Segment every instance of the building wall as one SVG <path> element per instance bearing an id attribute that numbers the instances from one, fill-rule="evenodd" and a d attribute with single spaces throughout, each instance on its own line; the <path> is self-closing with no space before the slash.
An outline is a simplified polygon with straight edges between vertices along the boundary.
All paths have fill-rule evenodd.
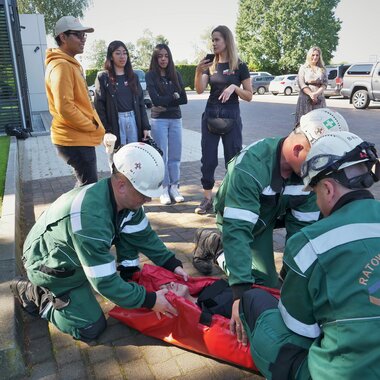
<path id="1" fill-rule="evenodd" d="M 46 35 L 45 31 L 44 16 L 40 14 L 20 14 L 19 16 L 21 28 L 21 35 L 27 78 L 29 93 L 29 98 L 32 112 L 40 112 L 48 110 L 48 104 L 45 89 L 44 79 L 45 71 L 45 54 L 47 47 Z"/>

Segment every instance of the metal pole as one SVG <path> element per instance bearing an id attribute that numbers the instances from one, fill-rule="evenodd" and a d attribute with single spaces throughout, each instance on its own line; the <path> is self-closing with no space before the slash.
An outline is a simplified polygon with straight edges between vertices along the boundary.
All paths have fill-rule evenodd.
<path id="1" fill-rule="evenodd" d="M 5 0 L 4 3 L 5 7 L 6 21 L 7 22 L 9 38 L 12 56 L 12 60 L 13 62 L 18 95 L 21 117 L 23 125 L 23 129 L 27 129 L 26 121 L 25 117 L 25 113 L 22 96 L 21 95 L 21 88 L 19 74 L 14 43 L 13 34 L 12 24 L 11 24 L 9 7 L 12 5 L 8 3 L 11 0 Z"/>

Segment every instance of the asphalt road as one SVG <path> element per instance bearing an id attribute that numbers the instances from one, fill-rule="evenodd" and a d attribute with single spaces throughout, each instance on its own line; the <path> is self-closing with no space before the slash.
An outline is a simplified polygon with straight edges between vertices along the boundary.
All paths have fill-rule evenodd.
<path id="1" fill-rule="evenodd" d="M 243 101 L 240 102 L 243 125 L 243 144 L 247 145 L 256 140 L 265 137 L 286 135 L 291 131 L 294 124 L 294 116 L 298 95 L 287 96 L 279 95 L 275 96 L 267 94 L 265 95 L 254 95 L 252 101 L 248 103 Z M 348 123 L 352 132 L 357 134 L 364 139 L 375 143 L 380 151 L 380 103 L 375 103 L 371 102 L 369 107 L 365 110 L 357 110 L 349 103 L 347 99 L 339 98 L 331 98 L 327 100 L 327 106 L 339 112 L 344 116 Z M 194 92 L 189 92 L 188 97 L 189 101 L 187 105 L 181 107 L 183 114 L 184 129 L 185 128 L 200 132 L 200 123 L 201 115 L 205 107 L 208 96 L 208 93 L 199 95 Z"/>

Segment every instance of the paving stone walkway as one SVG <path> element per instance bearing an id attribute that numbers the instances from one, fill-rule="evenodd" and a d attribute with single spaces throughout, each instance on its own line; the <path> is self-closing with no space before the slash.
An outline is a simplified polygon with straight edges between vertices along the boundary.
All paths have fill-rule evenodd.
<path id="1" fill-rule="evenodd" d="M 172 346 L 162 341 L 145 336 L 114 319 L 108 316 L 108 312 L 114 305 L 101 297 L 96 296 L 108 320 L 108 327 L 98 341 L 98 345 L 90 347 L 83 343 L 75 341 L 44 321 L 23 314 L 25 334 L 25 359 L 28 366 L 28 375 L 24 379 L 148 379 L 248 379 L 257 380 L 263 378 L 255 373 L 194 353 Z M 181 191 L 186 201 L 181 204 L 162 206 L 156 199 L 145 207 L 149 219 L 161 238 L 184 264 L 184 268 L 192 275 L 200 275 L 191 264 L 193 246 L 192 239 L 197 228 L 214 226 L 214 215 L 198 216 L 193 211 L 203 197 L 200 191 L 200 166 L 199 159 L 195 154 L 195 160 L 184 162 L 182 166 L 182 179 Z M 25 236 L 41 213 L 59 196 L 72 188 L 75 182 L 73 176 L 67 175 L 67 168 L 61 165 L 52 148 L 48 136 L 39 136 L 19 144 L 22 172 L 22 234 Z M 222 158 L 216 173 L 217 185 L 219 185 L 224 173 Z M 99 164 L 101 178 L 107 176 L 107 166 L 103 161 Z M 279 251 L 284 241 L 280 232 L 276 238 Z M 213 275 L 221 275 L 216 267 Z M 150 262 L 143 257 L 142 262 Z M 188 157 L 194 157 L 191 152 Z"/>

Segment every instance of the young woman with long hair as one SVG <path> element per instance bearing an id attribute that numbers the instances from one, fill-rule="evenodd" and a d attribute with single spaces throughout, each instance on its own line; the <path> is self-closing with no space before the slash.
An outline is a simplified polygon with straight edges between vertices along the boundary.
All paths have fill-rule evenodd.
<path id="1" fill-rule="evenodd" d="M 125 44 L 121 41 L 116 40 L 110 43 L 107 50 L 106 60 L 104 66 L 105 70 L 98 73 L 95 82 L 95 94 L 94 101 L 95 107 L 102 121 L 107 133 L 111 133 L 118 137 L 114 148 L 133 142 L 141 141 L 150 136 L 150 126 L 145 107 L 143 91 L 137 76 L 133 71 L 128 50 Z"/>
<path id="2" fill-rule="evenodd" d="M 322 55 L 322 51 L 319 47 L 315 46 L 310 48 L 307 54 L 305 64 L 300 67 L 298 75 L 298 79 L 300 91 L 296 109 L 295 124 L 299 123 L 301 117 L 314 109 L 327 107 L 324 95 L 324 91 L 327 85 L 327 75 L 325 66 Z"/>
<path id="3" fill-rule="evenodd" d="M 215 182 L 214 177 L 215 170 L 218 164 L 218 146 L 221 138 L 224 149 L 225 166 L 242 148 L 242 123 L 240 115 L 239 98 L 249 102 L 252 98 L 252 87 L 248 68 L 246 64 L 239 59 L 232 33 L 228 27 L 221 25 L 212 30 L 211 36 L 215 55 L 213 60 L 204 59 L 200 61 L 196 69 L 195 80 L 195 87 L 198 94 L 203 93 L 209 83 L 210 92 L 205 111 L 202 115 L 202 134 L 201 145 L 202 149 L 201 168 L 202 176 L 201 181 L 204 192 L 204 198 L 200 204 L 194 211 L 199 214 L 205 214 L 212 210 L 212 191 Z M 210 126 L 211 120 L 216 118 L 224 122 L 228 121 L 231 130 L 219 133 Z"/>
<path id="4" fill-rule="evenodd" d="M 182 149 L 182 117 L 179 105 L 187 103 L 187 97 L 180 73 L 176 70 L 170 49 L 167 44 L 158 44 L 155 48 L 153 52 L 148 73 L 146 75 L 147 88 L 153 104 L 151 111 L 151 117 L 152 135 L 157 144 L 163 152 L 163 157 L 165 165 L 165 175 L 163 183 L 163 192 L 160 198 L 161 203 L 166 205 L 171 203 L 172 199 L 176 202 L 183 202 L 184 198 L 179 191 L 180 177 L 180 165 Z"/>

